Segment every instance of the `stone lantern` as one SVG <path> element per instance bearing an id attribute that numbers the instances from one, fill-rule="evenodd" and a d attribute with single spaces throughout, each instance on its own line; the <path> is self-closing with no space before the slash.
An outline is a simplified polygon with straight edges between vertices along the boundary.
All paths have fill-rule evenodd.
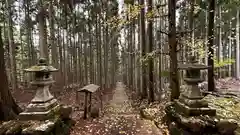
<path id="1" fill-rule="evenodd" d="M 208 103 L 204 99 L 204 97 L 201 92 L 199 86 L 198 88 L 198 84 L 204 80 L 201 77 L 201 71 L 210 67 L 197 63 L 196 58 L 192 56 L 189 64 L 184 64 L 179 66 L 179 69 L 186 70 L 186 72 L 184 80 L 188 86 L 180 95 L 179 99 L 176 99 L 165 107 L 165 111 L 168 118 L 167 123 L 169 127 L 170 134 L 189 134 L 204 135 L 211 134 L 228 135 L 233 134 L 237 127 L 237 122 L 227 119 L 222 119 L 217 117 L 216 113 L 216 109 L 208 107 Z"/>
<path id="2" fill-rule="evenodd" d="M 179 66 L 179 69 L 184 70 L 186 70 L 186 74 L 184 80 L 185 81 L 187 85 L 187 89 L 180 95 L 179 100 L 177 100 L 175 101 L 177 108 L 184 112 L 185 114 L 189 116 L 208 115 L 212 115 L 212 116 L 216 114 L 216 110 L 208 107 L 208 103 L 207 102 L 203 100 L 204 96 L 203 97 L 200 91 L 200 88 L 198 87 L 198 83 L 200 83 L 204 81 L 201 77 L 201 70 L 207 69 L 209 67 L 198 63 L 196 60 L 195 56 L 192 56 L 190 59 L 190 64 L 186 64 L 182 65 Z"/>
<path id="3" fill-rule="evenodd" d="M 24 112 L 20 113 L 20 119 L 25 120 L 43 120 L 47 119 L 49 115 L 54 109 L 54 108 L 58 107 L 58 105 L 57 101 L 50 92 L 49 90 L 49 86 L 55 82 L 53 81 L 50 73 L 53 72 L 57 71 L 57 69 L 53 67 L 48 65 L 46 59 L 42 58 L 40 58 L 38 64 L 27 69 L 25 69 L 26 72 L 30 72 L 34 73 L 34 81 L 30 83 L 34 86 L 37 86 L 36 94 L 34 98 L 32 99 L 30 104 L 29 104 Z"/>

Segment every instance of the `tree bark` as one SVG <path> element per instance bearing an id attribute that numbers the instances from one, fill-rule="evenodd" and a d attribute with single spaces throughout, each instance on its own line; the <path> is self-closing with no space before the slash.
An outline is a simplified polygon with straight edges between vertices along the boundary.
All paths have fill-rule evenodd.
<path id="1" fill-rule="evenodd" d="M 140 4 L 142 7 L 140 13 L 140 42 L 142 49 L 141 47 L 142 51 L 142 58 L 144 58 L 145 57 L 146 49 L 145 31 L 145 11 L 144 0 L 140 0 Z M 146 74 L 146 68 L 145 63 L 142 62 L 142 89 L 141 98 L 146 98 L 147 96 L 147 89 Z"/>
<path id="2" fill-rule="evenodd" d="M 154 81 L 153 83 L 154 79 L 153 75 L 154 69 L 154 61 L 152 57 L 151 56 L 148 62 L 149 72 L 149 95 L 148 99 L 149 103 L 154 101 Z M 148 18 L 148 39 L 149 53 L 152 53 L 153 49 L 153 25 L 151 17 L 149 20 Z M 152 0 L 148 0 L 148 12 L 152 12 Z"/>
<path id="3" fill-rule="evenodd" d="M 0 34 L 0 77 L 1 75 L 0 82 L 0 120 L 6 120 L 15 119 L 18 113 L 19 114 L 21 112 L 21 108 L 17 105 L 12 96 L 10 91 L 9 90 L 8 86 L 8 82 L 6 73 L 4 57 L 4 51 L 2 37 Z M 2 33 L 1 30 L 1 26 L 0 29 L 0 33 Z"/>
<path id="4" fill-rule="evenodd" d="M 172 91 L 171 94 L 171 100 L 178 99 L 179 95 L 180 95 L 178 75 L 178 71 L 177 66 L 178 66 L 177 55 L 177 48 L 176 31 L 176 0 L 168 0 L 168 9 L 169 13 L 168 17 L 169 21 L 169 30 L 168 39 L 170 51 L 170 87 Z"/>
<path id="5" fill-rule="evenodd" d="M 222 19 L 221 12 L 221 6 L 220 4 L 218 8 L 219 12 L 218 10 L 219 14 L 218 12 L 219 16 L 219 18 L 220 22 L 219 20 L 220 24 L 219 22 L 218 32 L 219 36 L 218 37 L 218 60 L 219 62 L 223 61 L 222 56 L 223 58 L 222 53 L 222 47 L 223 49 L 222 44 L 222 33 L 221 35 L 222 31 L 221 26 L 222 28 L 221 23 Z M 225 67 L 219 67 L 218 72 L 218 78 L 221 78 L 221 73 L 222 75 L 221 71 L 223 71 L 220 69 Z"/>
<path id="6" fill-rule="evenodd" d="M 229 39 L 228 50 L 228 58 L 231 59 L 232 59 L 232 23 L 230 19 L 229 24 L 229 28 L 230 30 L 229 34 L 229 38 L 228 41 Z M 228 67 L 228 76 L 232 76 L 232 65 L 231 63 Z"/>
<path id="7" fill-rule="evenodd" d="M 104 38 L 105 40 L 104 45 L 105 43 L 104 48 L 104 78 L 105 76 L 104 81 L 105 79 L 104 83 L 104 87 L 105 89 L 107 88 L 109 83 L 108 82 L 108 48 L 109 50 L 108 46 L 109 38 L 108 32 L 109 30 L 108 26 L 105 26 L 104 33 L 105 31 L 105 38 Z M 108 16 L 109 16 L 108 11 L 106 11 L 106 19 L 105 17 L 106 21 Z"/>
<path id="8" fill-rule="evenodd" d="M 53 5 L 52 1 L 50 1 L 49 10 L 49 17 L 50 33 L 50 40 L 49 40 L 51 47 L 52 64 L 52 65 L 57 68 L 58 68 L 58 59 L 57 46 L 55 40 L 56 39 L 55 36 L 55 31 L 54 22 L 55 24 L 54 13 Z"/>
<path id="9" fill-rule="evenodd" d="M 215 0 L 210 0 L 209 3 L 209 13 L 208 30 L 208 67 L 209 65 L 208 72 L 208 89 L 209 91 L 213 91 L 215 90 L 214 77 L 214 62 L 213 58 L 214 54 L 213 44 L 214 38 L 214 20 L 215 4 Z"/>
<path id="10" fill-rule="evenodd" d="M 88 31 L 89 35 L 88 33 L 89 43 L 89 60 L 90 58 L 89 63 L 89 71 L 90 79 L 90 83 L 94 83 L 94 63 L 93 65 L 94 62 L 94 58 L 93 60 L 94 56 L 92 55 L 94 55 L 93 51 L 93 47 L 91 46 L 93 46 L 91 33 L 92 31 L 91 26 L 90 22 L 91 23 L 90 21 L 88 24 Z"/>
<path id="11" fill-rule="evenodd" d="M 48 50 L 47 39 L 46 24 L 45 14 L 45 10 L 43 6 L 43 2 L 41 2 L 41 6 L 39 10 L 38 17 L 38 21 L 39 25 L 38 23 L 39 29 L 39 35 L 40 39 L 39 37 L 40 53 L 40 57 L 47 58 L 45 59 L 49 60 Z"/>
<path id="12" fill-rule="evenodd" d="M 206 10 L 205 17 L 205 23 L 206 27 L 205 32 L 205 64 L 208 65 L 208 26 L 207 28 L 208 22 L 208 13 Z M 207 82 L 208 78 L 207 73 L 205 76 L 205 79 Z"/>
<path id="13" fill-rule="evenodd" d="M 15 48 L 13 36 L 12 21 L 12 12 L 11 14 L 12 10 L 11 7 L 10 2 L 9 0 L 6 0 L 6 5 L 8 9 L 8 16 L 7 20 L 8 26 L 8 35 L 9 49 L 10 59 L 10 63 L 11 73 L 10 71 L 11 79 L 12 89 L 17 89 L 17 81 L 16 66 L 15 50 Z"/>
<path id="14" fill-rule="evenodd" d="M 240 79 L 240 53 L 239 55 L 240 51 L 239 53 L 240 49 L 239 51 L 240 47 L 240 42 L 239 44 L 240 40 L 239 37 L 240 29 L 239 31 L 240 27 L 239 29 L 240 25 L 240 17 L 239 19 L 240 13 L 240 9 L 239 8 L 237 9 L 236 20 L 237 20 L 236 25 L 236 78 L 239 79 Z"/>

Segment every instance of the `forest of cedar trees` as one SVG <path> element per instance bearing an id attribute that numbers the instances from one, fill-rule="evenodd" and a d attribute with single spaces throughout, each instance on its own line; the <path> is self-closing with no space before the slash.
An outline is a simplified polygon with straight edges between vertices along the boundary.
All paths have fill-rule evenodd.
<path id="1" fill-rule="evenodd" d="M 165 114 L 164 108 L 166 104 L 178 99 L 187 84 L 184 80 L 185 74 L 184 70 L 179 70 L 179 65 L 189 63 L 190 56 L 195 56 L 199 64 L 209 66 L 206 70 L 201 71 L 202 82 L 198 84 L 202 91 L 210 93 L 222 93 L 222 91 L 233 92 L 237 99 L 240 91 L 240 0 L 235 0 L 1 0 L 0 7 L 0 121 L 6 121 L 17 118 L 18 114 L 24 110 L 35 94 L 35 89 L 30 82 L 34 80 L 34 76 L 23 70 L 37 64 L 40 58 L 45 58 L 48 64 L 58 69 L 58 72 L 52 73 L 52 77 L 55 82 L 51 87 L 50 91 L 58 101 L 73 108 L 72 117 L 77 122 L 71 130 L 71 135 L 98 134 L 97 130 L 103 130 L 107 132 L 102 126 L 103 116 L 95 121 L 95 126 L 90 127 L 88 121 L 82 122 L 78 109 L 81 104 L 76 99 L 76 91 L 89 84 L 99 85 L 102 96 L 103 112 L 109 109 L 108 105 L 115 101 L 115 92 L 119 87 L 124 88 L 124 94 L 119 96 L 126 100 L 124 95 L 127 96 L 132 108 L 139 110 L 142 106 L 157 111 L 153 113 Z M 163 121 L 158 129 L 161 134 L 169 134 Z M 240 122 L 240 104 L 237 114 L 233 113 Z M 122 128 L 128 132 L 134 128 Z M 136 122 L 140 119 L 129 119 Z M 141 135 L 141 133 L 131 133 L 135 135 Z M 133 115 L 140 115 L 134 111 Z M 155 135 L 155 131 L 149 133 Z M 147 125 L 140 122 L 140 125 Z M 116 132 L 111 134 L 118 135 Z M 116 130 L 109 127 L 110 130 Z"/>

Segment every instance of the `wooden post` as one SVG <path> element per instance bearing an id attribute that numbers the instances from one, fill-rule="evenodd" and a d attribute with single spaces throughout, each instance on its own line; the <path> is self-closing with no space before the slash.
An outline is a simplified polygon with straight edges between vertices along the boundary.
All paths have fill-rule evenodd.
<path id="1" fill-rule="evenodd" d="M 92 93 L 90 93 L 89 100 L 89 105 L 88 112 L 91 113 L 91 105 Z"/>
<path id="2" fill-rule="evenodd" d="M 103 101 L 102 103 L 103 98 L 102 95 L 103 95 L 100 87 L 100 93 L 99 91 L 100 95 L 100 102 L 101 112 L 103 109 Z"/>
<path id="3" fill-rule="evenodd" d="M 77 90 L 76 93 L 76 103 L 79 103 L 79 98 L 78 94 L 79 94 Z"/>
<path id="4" fill-rule="evenodd" d="M 85 92 L 85 101 L 84 106 L 85 104 L 84 111 L 84 119 L 88 118 L 87 117 L 88 109 L 88 92 Z"/>

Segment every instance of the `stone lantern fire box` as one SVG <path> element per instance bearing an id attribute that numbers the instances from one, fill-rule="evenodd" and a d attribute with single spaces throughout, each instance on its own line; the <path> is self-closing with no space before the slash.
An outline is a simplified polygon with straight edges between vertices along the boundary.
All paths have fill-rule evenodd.
<path id="1" fill-rule="evenodd" d="M 31 83 L 31 85 L 38 87 L 37 88 L 35 96 L 27 107 L 25 111 L 19 114 L 20 121 L 21 120 L 44 120 L 49 119 L 51 113 L 55 110 L 59 108 L 60 108 L 60 106 L 57 102 L 57 101 L 50 92 L 49 90 L 49 86 L 54 83 L 50 73 L 52 72 L 56 72 L 58 70 L 57 69 L 51 66 L 47 65 L 47 61 L 43 58 L 41 58 L 38 63 L 38 64 L 27 69 L 25 69 L 26 72 L 30 72 L 34 73 L 34 79 Z"/>
<path id="2" fill-rule="evenodd" d="M 180 65 L 178 69 L 186 70 L 186 72 L 184 80 L 187 84 L 187 88 L 181 93 L 179 99 L 174 100 L 174 101 L 167 105 L 165 109 L 167 118 L 167 123 L 170 130 L 170 134 L 177 135 L 193 135 L 191 134 L 202 135 L 214 134 L 225 135 L 232 135 L 236 127 L 236 122 L 226 119 L 223 120 L 216 117 L 216 109 L 208 107 L 208 103 L 204 99 L 204 97 L 201 92 L 199 86 L 198 88 L 198 83 L 203 82 L 200 71 L 209 68 L 209 67 L 198 63 L 198 62 L 194 56 L 190 58 L 189 64 Z"/>

